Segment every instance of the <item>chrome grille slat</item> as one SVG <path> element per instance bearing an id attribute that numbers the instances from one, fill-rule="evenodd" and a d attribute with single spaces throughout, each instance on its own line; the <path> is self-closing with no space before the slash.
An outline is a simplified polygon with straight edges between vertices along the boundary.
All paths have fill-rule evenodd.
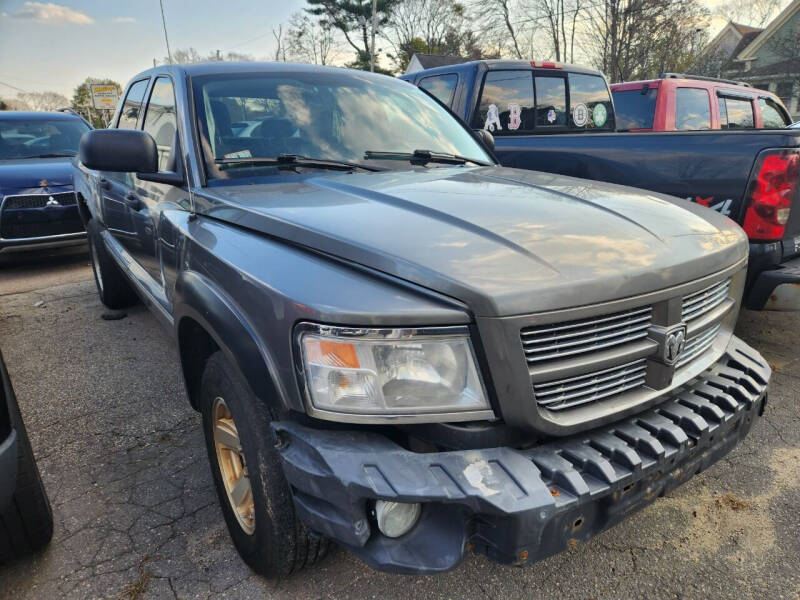
<path id="1" fill-rule="evenodd" d="M 645 358 L 627 364 L 576 377 L 540 384 L 534 385 L 534 394 L 539 405 L 548 409 L 556 411 L 595 401 L 639 387 L 645 383 Z"/>
<path id="2" fill-rule="evenodd" d="M 583 353 L 607 348 L 627 343 L 646 338 L 647 334 L 646 330 L 623 338 L 612 339 L 603 343 L 595 343 L 587 347 L 575 348 L 571 350 L 562 352 L 556 352 L 545 355 L 532 357 L 530 355 L 530 351 L 525 352 L 529 364 L 547 360 L 555 359 L 572 356 Z"/>
<path id="3" fill-rule="evenodd" d="M 521 331 L 521 339 L 525 355 L 529 364 L 593 351 L 645 338 L 652 319 L 652 307 L 648 306 L 594 318 L 584 319 L 559 324 L 527 328 Z"/>
<path id="4" fill-rule="evenodd" d="M 554 325 L 535 326 L 524 329 L 522 333 L 523 336 L 553 331 L 559 331 L 592 324 L 606 322 L 630 316 L 640 315 L 646 313 L 651 313 L 652 308 L 648 305 L 647 307 L 625 311 L 599 317 L 594 317 L 565 322 Z"/>
<path id="5" fill-rule="evenodd" d="M 529 345 L 537 343 L 575 337 L 587 334 L 587 329 L 576 330 L 558 335 L 552 335 L 548 337 L 535 337 L 535 339 L 523 340 L 523 345 Z M 649 327 L 651 316 L 649 313 L 636 318 L 630 319 L 624 322 L 629 326 L 644 323 L 645 328 Z M 612 323 L 603 326 L 591 328 L 588 332 L 600 332 L 617 329 L 619 328 L 619 323 Z"/>
<path id="6" fill-rule="evenodd" d="M 585 379 L 584 376 L 536 385 L 537 394 L 537 398 L 545 399 L 544 397 L 549 395 L 562 393 L 578 389 L 585 388 L 587 382 L 581 381 L 566 386 L 562 384 L 571 381 Z M 595 376 L 592 380 L 593 383 L 598 384 L 613 380 L 618 377 L 616 371 L 620 368 L 616 367 L 607 371 L 613 371 L 601 377 Z M 643 362 L 641 366 L 635 367 L 636 371 L 642 371 L 646 368 Z M 549 386 L 554 386 L 559 385 L 553 389 L 545 389 Z M 596 372 L 599 374 L 603 372 Z"/>
<path id="7" fill-rule="evenodd" d="M 717 324 L 698 335 L 687 340 L 682 354 L 676 364 L 676 368 L 683 366 L 701 354 L 712 345 L 721 328 L 721 322 Z"/>
<path id="8" fill-rule="evenodd" d="M 683 298 L 682 307 L 682 320 L 689 321 L 698 317 L 712 310 L 721 304 L 728 297 L 731 281 L 730 277 L 727 279 L 716 283 Z"/>
<path id="9" fill-rule="evenodd" d="M 597 341 L 601 341 L 621 336 L 634 334 L 640 331 L 646 331 L 650 324 L 649 319 L 647 322 L 633 326 L 627 325 L 621 331 L 615 330 L 600 334 L 593 332 L 587 332 L 584 334 L 588 339 L 578 339 L 561 343 L 557 341 L 553 344 L 543 346 L 533 345 L 537 342 L 523 342 L 523 345 L 534 346 L 525 352 L 530 354 L 547 351 L 559 348 L 568 348 Z"/>

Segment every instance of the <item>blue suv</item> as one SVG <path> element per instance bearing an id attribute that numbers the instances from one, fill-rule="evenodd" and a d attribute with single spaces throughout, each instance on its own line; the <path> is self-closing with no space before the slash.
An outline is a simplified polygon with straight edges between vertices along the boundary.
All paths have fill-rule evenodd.
<path id="1" fill-rule="evenodd" d="M 71 178 L 71 160 L 77 153 L 80 137 L 91 128 L 83 119 L 72 114 L 59 112 L 0 112 L 0 253 L 38 248 L 63 246 L 84 243 L 86 234 L 79 216 Z"/>

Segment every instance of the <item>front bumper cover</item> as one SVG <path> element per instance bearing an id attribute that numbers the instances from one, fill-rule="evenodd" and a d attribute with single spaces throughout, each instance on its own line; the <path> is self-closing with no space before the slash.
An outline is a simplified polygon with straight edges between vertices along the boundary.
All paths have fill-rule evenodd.
<path id="1" fill-rule="evenodd" d="M 392 572 L 420 573 L 445 571 L 458 565 L 471 547 L 500 563 L 526 565 L 564 550 L 617 523 L 717 461 L 743 439 L 764 409 L 771 370 L 762 357 L 753 349 L 734 336 L 721 359 L 690 384 L 653 409 L 595 430 L 521 451 L 506 447 L 436 453 L 409 452 L 382 435 L 366 432 L 315 430 L 290 421 L 272 423 L 286 477 L 291 484 L 297 513 L 311 530 L 336 540 L 376 569 Z M 370 514 L 373 499 L 424 503 L 420 521 L 410 532 L 395 540 L 380 535 Z"/>

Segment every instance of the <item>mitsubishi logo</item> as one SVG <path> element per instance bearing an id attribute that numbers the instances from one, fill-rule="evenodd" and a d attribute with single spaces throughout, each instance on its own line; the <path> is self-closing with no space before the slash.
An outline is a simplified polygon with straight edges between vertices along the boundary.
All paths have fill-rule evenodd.
<path id="1" fill-rule="evenodd" d="M 60 206 L 60 204 L 53 196 L 49 196 L 49 197 L 47 201 L 46 206 Z"/>
<path id="2" fill-rule="evenodd" d="M 686 335 L 686 331 L 685 326 L 680 329 L 668 333 L 665 339 L 662 357 L 665 363 L 672 364 L 677 360 L 684 348 Z"/>

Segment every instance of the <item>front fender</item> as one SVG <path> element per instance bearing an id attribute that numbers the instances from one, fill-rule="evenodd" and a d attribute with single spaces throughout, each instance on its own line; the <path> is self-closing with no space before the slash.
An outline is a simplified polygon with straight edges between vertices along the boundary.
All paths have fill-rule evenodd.
<path id="1" fill-rule="evenodd" d="M 200 273 L 193 271 L 184 271 L 179 274 L 175 287 L 174 316 L 175 335 L 181 345 L 182 326 L 186 325 L 188 319 L 195 321 L 209 335 L 247 382 L 252 392 L 259 398 L 277 408 L 285 408 L 282 399 L 286 397 L 273 360 L 269 351 L 259 339 L 253 326 L 231 298 Z M 197 408 L 197 382 L 188 377 L 184 348 L 180 347 L 180 351 L 186 387 L 193 406 Z"/>

